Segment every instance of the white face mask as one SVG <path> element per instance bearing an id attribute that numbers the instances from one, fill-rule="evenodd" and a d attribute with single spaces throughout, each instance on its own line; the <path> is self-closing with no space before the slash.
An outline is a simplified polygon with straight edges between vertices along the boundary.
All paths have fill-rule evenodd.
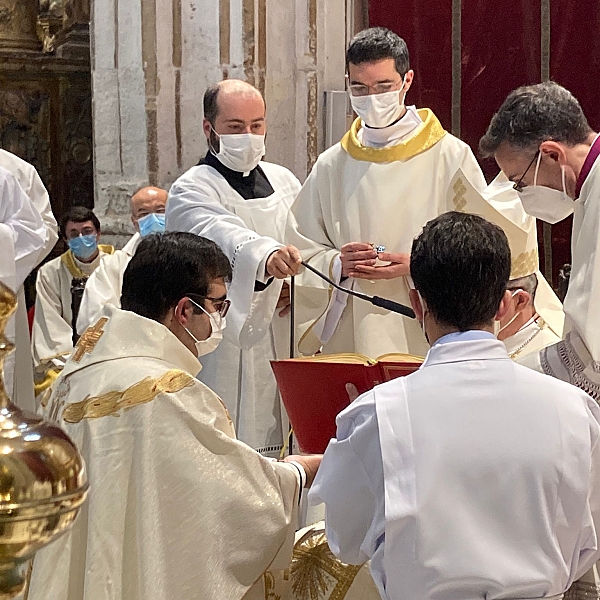
<path id="1" fill-rule="evenodd" d="M 403 109 L 406 93 L 401 93 L 406 83 L 404 79 L 400 90 L 380 94 L 376 94 L 364 96 L 354 96 L 350 94 L 350 100 L 353 109 L 366 126 L 374 128 L 383 128 L 387 127 L 399 119 Z"/>
<path id="2" fill-rule="evenodd" d="M 500 321 L 494 320 L 494 334 L 497 338 L 499 334 L 506 329 L 517 319 L 521 312 L 517 312 L 505 325 L 501 326 Z M 512 299 L 520 291 L 524 291 L 520 289 L 517 289 L 512 292 L 511 297 Z"/>
<path id="3" fill-rule="evenodd" d="M 202 307 L 192 300 L 190 298 L 190 302 L 202 310 L 209 317 L 211 325 L 211 334 L 206 340 L 200 340 L 195 337 L 188 328 L 182 325 L 185 330 L 192 338 L 194 340 L 198 358 L 199 358 L 212 352 L 218 347 L 223 337 L 222 333 L 226 326 L 226 319 L 217 312 L 209 313 Z"/>
<path id="4" fill-rule="evenodd" d="M 541 151 L 538 156 L 535 172 L 533 186 L 527 186 L 522 191 L 518 192 L 524 209 L 528 214 L 551 224 L 554 224 L 563 220 L 573 213 L 574 207 L 574 202 L 566 192 L 565 169 L 561 164 L 562 178 L 562 191 L 557 190 L 547 187 L 537 185 L 537 179 L 540 163 L 542 156 Z"/>
<path id="5" fill-rule="evenodd" d="M 213 131 L 219 138 L 220 144 L 219 152 L 215 154 L 221 163 L 225 166 L 233 170 L 247 175 L 258 165 L 265 153 L 265 135 L 249 134 L 226 134 L 220 135 Z"/>
<path id="6" fill-rule="evenodd" d="M 426 312 L 427 314 L 426 304 L 419 291 L 417 290 L 416 289 L 421 304 L 423 316 L 421 324 L 422 329 L 424 336 L 427 341 L 428 344 L 430 344 L 428 336 L 426 332 L 425 320 Z"/>

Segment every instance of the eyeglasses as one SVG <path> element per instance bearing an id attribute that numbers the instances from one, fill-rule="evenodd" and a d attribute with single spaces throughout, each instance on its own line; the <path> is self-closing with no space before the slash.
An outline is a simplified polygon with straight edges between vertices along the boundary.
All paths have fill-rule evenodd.
<path id="1" fill-rule="evenodd" d="M 205 300 L 210 301 L 215 310 L 220 316 L 222 318 L 224 318 L 228 312 L 231 305 L 231 301 L 227 299 L 222 299 L 209 297 L 205 297 L 195 294 L 187 294 L 187 296 L 191 302 L 203 310 L 201 304 L 193 300 L 192 297 L 198 298 L 200 301 Z"/>
<path id="2" fill-rule="evenodd" d="M 535 154 L 533 158 L 529 164 L 527 168 L 519 180 L 515 183 L 514 183 L 513 187 L 518 193 L 522 192 L 524 188 L 523 188 L 522 184 L 523 180 L 531 168 L 538 157 L 540 150 L 538 149 Z"/>
<path id="3" fill-rule="evenodd" d="M 367 96 L 371 94 L 376 95 L 387 93 L 396 90 L 398 85 L 402 85 L 404 81 L 393 83 L 381 83 L 370 86 L 362 84 L 356 84 L 348 85 L 348 88 L 352 96 Z"/>
<path id="4" fill-rule="evenodd" d="M 94 235 L 96 232 L 94 228 L 90 227 L 86 227 L 81 230 L 82 231 L 73 230 L 68 233 L 66 237 L 69 240 L 78 238 L 80 236 Z"/>

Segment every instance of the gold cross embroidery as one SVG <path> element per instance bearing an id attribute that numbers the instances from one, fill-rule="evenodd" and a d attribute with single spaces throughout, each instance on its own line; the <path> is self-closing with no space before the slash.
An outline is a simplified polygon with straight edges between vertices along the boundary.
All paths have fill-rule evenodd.
<path id="1" fill-rule="evenodd" d="M 80 338 L 76 346 L 76 350 L 72 359 L 75 363 L 80 361 L 86 353 L 91 353 L 104 333 L 103 327 L 108 321 L 108 317 L 102 317 L 95 325 L 88 328 Z"/>

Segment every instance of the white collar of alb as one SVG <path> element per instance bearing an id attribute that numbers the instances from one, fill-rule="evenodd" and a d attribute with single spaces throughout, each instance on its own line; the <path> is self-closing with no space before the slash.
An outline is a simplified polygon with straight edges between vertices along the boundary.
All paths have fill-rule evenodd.
<path id="1" fill-rule="evenodd" d="M 377 129 L 365 127 L 363 123 L 358 133 L 358 139 L 363 146 L 380 148 L 397 144 L 403 141 L 412 134 L 422 121 L 415 106 L 408 106 L 405 114 L 399 121 L 387 127 Z"/>

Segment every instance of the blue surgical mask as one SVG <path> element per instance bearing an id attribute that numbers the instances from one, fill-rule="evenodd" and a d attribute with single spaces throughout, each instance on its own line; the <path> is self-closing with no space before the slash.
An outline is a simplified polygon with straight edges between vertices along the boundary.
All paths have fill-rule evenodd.
<path id="1" fill-rule="evenodd" d="M 68 245 L 70 249 L 76 257 L 82 260 L 88 259 L 98 250 L 98 242 L 95 234 L 88 234 L 90 235 L 81 236 L 68 240 Z"/>
<path id="2" fill-rule="evenodd" d="M 165 214 L 151 213 L 146 215 L 138 220 L 138 225 L 141 237 L 147 236 L 152 233 L 161 233 L 165 231 Z"/>

